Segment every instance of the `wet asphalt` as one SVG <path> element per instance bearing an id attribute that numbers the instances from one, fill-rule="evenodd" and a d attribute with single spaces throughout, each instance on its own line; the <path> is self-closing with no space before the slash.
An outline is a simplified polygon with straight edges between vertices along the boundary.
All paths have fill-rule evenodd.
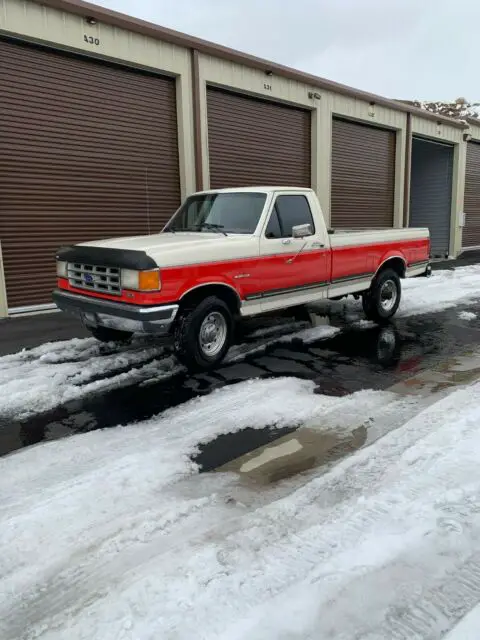
<path id="1" fill-rule="evenodd" d="M 329 316 L 312 314 L 305 326 L 330 323 L 342 331 L 330 338 L 317 340 L 308 344 L 298 338 L 288 342 L 279 341 L 291 332 L 292 318 L 267 318 L 244 326 L 237 351 L 240 360 L 226 364 L 212 372 L 190 376 L 183 372 L 166 379 L 149 381 L 103 392 L 21 421 L 0 420 L 3 436 L 0 440 L 0 455 L 41 442 L 97 429 L 135 423 L 149 418 L 198 396 L 208 394 L 221 387 L 255 378 L 293 376 L 314 381 L 318 393 L 341 396 L 363 389 L 385 389 L 425 369 L 431 368 L 448 358 L 471 352 L 480 344 L 480 303 L 460 306 L 442 312 L 398 319 L 383 327 L 365 324 L 360 313 L 347 312 L 340 304 L 336 310 L 329 309 Z M 246 429 L 236 434 L 223 435 L 200 447 L 196 460 L 204 471 L 211 470 L 291 432 L 295 427 L 278 429 L 272 425 L 264 430 Z M 458 315 L 464 308 L 479 313 L 478 317 L 470 321 L 461 320 Z M 258 329 L 268 332 L 263 338 L 258 336 Z M 258 346 L 261 350 L 247 353 Z"/>

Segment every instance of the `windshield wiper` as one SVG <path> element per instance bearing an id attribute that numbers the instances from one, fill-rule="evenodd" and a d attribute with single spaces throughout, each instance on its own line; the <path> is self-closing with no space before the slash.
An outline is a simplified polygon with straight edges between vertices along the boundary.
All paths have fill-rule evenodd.
<path id="1" fill-rule="evenodd" d="M 222 233 L 226 236 L 229 235 L 222 229 L 224 229 L 224 225 L 223 225 L 204 222 L 200 224 L 199 223 L 198 228 L 202 229 L 203 228 L 217 232 Z"/>
<path id="2" fill-rule="evenodd" d="M 163 231 L 166 232 L 176 233 L 176 231 L 174 227 L 170 226 L 168 227 Z"/>

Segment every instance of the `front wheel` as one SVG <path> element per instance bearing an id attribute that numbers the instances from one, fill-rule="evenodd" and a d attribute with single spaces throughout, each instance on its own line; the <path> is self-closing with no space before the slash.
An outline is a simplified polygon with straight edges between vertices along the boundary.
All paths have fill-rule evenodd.
<path id="1" fill-rule="evenodd" d="M 213 295 L 195 304 L 185 308 L 179 314 L 174 331 L 174 339 L 175 351 L 178 358 L 190 371 L 205 371 L 213 368 L 219 364 L 225 356 L 232 341 L 233 331 L 233 319 L 231 311 L 225 302 Z"/>
<path id="2" fill-rule="evenodd" d="M 379 273 L 372 283 L 370 290 L 362 295 L 362 301 L 363 309 L 367 319 L 377 322 L 383 322 L 393 317 L 398 309 L 401 298 L 401 283 L 398 275 L 393 269 L 386 269 Z"/>

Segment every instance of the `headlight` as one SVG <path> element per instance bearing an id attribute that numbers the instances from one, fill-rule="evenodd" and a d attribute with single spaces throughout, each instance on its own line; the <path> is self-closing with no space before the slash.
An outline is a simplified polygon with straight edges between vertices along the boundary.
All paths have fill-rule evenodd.
<path id="1" fill-rule="evenodd" d="M 122 288 L 143 291 L 157 291 L 161 289 L 160 273 L 158 269 L 145 271 L 139 271 L 127 269 L 122 269 L 121 274 L 121 280 Z"/>
<path id="2" fill-rule="evenodd" d="M 67 270 L 67 263 L 68 262 L 56 260 L 57 277 L 60 278 L 66 278 L 68 277 Z"/>

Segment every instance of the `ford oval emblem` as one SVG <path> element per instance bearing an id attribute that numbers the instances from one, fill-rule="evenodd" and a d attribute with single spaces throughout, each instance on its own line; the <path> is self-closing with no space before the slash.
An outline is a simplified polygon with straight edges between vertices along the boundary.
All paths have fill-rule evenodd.
<path id="1" fill-rule="evenodd" d="M 94 284 L 94 278 L 92 274 L 88 273 L 84 274 L 84 280 L 85 284 Z"/>

